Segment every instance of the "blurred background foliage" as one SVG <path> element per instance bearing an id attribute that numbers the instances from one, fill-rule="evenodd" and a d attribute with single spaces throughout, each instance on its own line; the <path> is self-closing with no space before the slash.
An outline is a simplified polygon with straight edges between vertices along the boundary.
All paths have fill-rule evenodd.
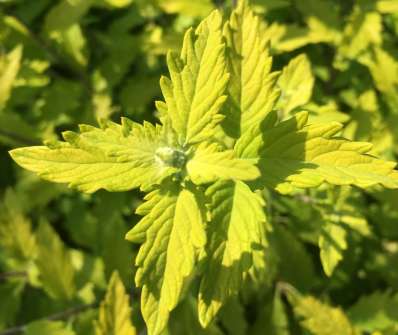
<path id="1" fill-rule="evenodd" d="M 16 166 L 7 154 L 10 149 L 57 139 L 62 131 L 75 128 L 82 123 L 95 125 L 103 119 L 119 120 L 122 115 L 137 121 L 156 121 L 154 101 L 160 98 L 159 77 L 166 73 L 165 56 L 168 49 L 179 50 L 184 30 L 195 25 L 215 7 L 229 12 L 234 1 L 185 0 L 0 0 L 0 334 L 59 335 L 146 334 L 139 310 L 139 293 L 133 282 L 135 248 L 124 240 L 124 234 L 139 219 L 133 214 L 142 197 L 138 191 L 113 195 L 102 191 L 85 196 L 61 185 L 48 184 Z M 256 288 L 248 287 L 222 310 L 219 321 L 203 332 L 197 321 L 195 301 L 189 296 L 173 313 L 168 334 L 212 334 L 333 335 L 356 334 L 391 335 L 398 333 L 398 192 L 375 188 L 367 191 L 347 187 L 337 188 L 323 186 L 319 190 L 294 191 L 282 198 L 268 192 L 268 213 L 273 230 L 270 236 L 266 285 Z M 270 38 L 275 70 L 283 70 L 280 118 L 286 118 L 303 109 L 310 111 L 310 117 L 320 122 L 337 121 L 345 124 L 344 137 L 374 143 L 374 153 L 386 159 L 398 160 L 398 0 L 253 0 L 254 9 L 265 21 L 264 38 Z M 106 323 L 129 314 L 129 303 L 132 309 L 130 325 L 119 329 Z"/>

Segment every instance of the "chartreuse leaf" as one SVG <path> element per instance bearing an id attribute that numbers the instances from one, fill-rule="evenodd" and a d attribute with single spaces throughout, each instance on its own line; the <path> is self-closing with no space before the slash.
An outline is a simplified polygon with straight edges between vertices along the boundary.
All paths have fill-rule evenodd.
<path id="1" fill-rule="evenodd" d="M 60 321 L 48 321 L 42 320 L 44 321 L 37 321 L 32 323 L 27 326 L 25 331 L 24 334 L 27 335 L 75 335 L 75 332 L 73 330 L 66 326 L 64 322 Z"/>
<path id="2" fill-rule="evenodd" d="M 302 296 L 297 293 L 289 294 L 289 298 L 294 308 L 294 315 L 301 320 L 300 325 L 314 335 L 359 335 L 350 323 L 347 317 L 341 309 L 337 307 L 332 307 L 323 303 L 311 296 Z"/>
<path id="3" fill-rule="evenodd" d="M 136 331 L 130 319 L 131 317 L 131 310 L 129 302 L 129 297 L 126 293 L 125 288 L 117 272 L 114 272 L 109 282 L 106 295 L 99 308 L 99 316 L 98 321 L 95 322 L 95 335 L 135 335 Z"/>
<path id="4" fill-rule="evenodd" d="M 161 127 L 146 123 L 142 126 L 123 119 L 123 126 L 111 122 L 103 129 L 82 125 L 80 129 L 80 133 L 66 132 L 63 135 L 66 142 L 53 143 L 48 146 L 29 147 L 12 150 L 10 154 L 17 163 L 28 170 L 38 173 L 42 178 L 55 182 L 66 183 L 82 191 L 90 193 L 102 188 L 111 191 L 123 191 L 138 187 L 146 188 L 161 181 L 176 170 L 173 166 L 173 150 L 168 149 L 167 139 L 163 136 Z"/>
<path id="5" fill-rule="evenodd" d="M 227 40 L 227 61 L 230 78 L 228 85 L 228 99 L 224 108 L 226 117 L 223 126 L 226 133 L 234 138 L 238 138 L 242 133 L 246 131 L 254 124 L 261 122 L 273 107 L 274 103 L 279 96 L 279 92 L 275 88 L 277 73 L 271 73 L 272 59 L 269 55 L 269 51 L 268 47 L 269 39 L 265 38 L 264 31 L 264 24 L 259 17 L 257 17 L 249 7 L 246 1 L 239 1 L 238 7 L 232 12 L 230 19 L 225 25 L 224 34 Z"/>
<path id="6" fill-rule="evenodd" d="M 7 54 L 0 55 L 0 112 L 5 105 L 10 96 L 13 85 L 16 78 L 21 65 L 22 51 L 22 46 L 18 46 Z"/>
<path id="7" fill-rule="evenodd" d="M 359 209 L 350 204 L 350 195 L 354 194 L 351 187 L 341 187 L 328 193 L 328 200 L 319 208 L 322 222 L 320 222 L 321 227 L 318 240 L 321 262 L 326 275 L 331 276 L 338 263 L 343 259 L 344 250 L 348 248 L 347 239 L 347 231 L 349 229 L 365 236 L 370 236 L 370 229 L 366 220 L 361 214 Z"/>
<path id="8" fill-rule="evenodd" d="M 98 3 L 101 4 L 103 3 L 110 6 L 117 8 L 122 8 L 127 6 L 131 4 L 133 0 L 97 0 Z"/>
<path id="9" fill-rule="evenodd" d="M 375 47 L 373 51 L 373 57 L 369 60 L 365 62 L 369 69 L 374 81 L 377 88 L 379 90 L 384 94 L 387 99 L 387 101 L 391 106 L 394 111 L 398 108 L 398 100 L 397 96 L 398 88 L 398 61 L 391 55 L 385 50 L 381 48 Z"/>
<path id="10" fill-rule="evenodd" d="M 227 180 L 231 179 L 240 180 L 250 180 L 255 179 L 260 176 L 258 169 L 248 160 L 236 158 L 232 150 L 221 151 L 218 145 L 215 143 L 210 144 L 203 142 L 196 150 L 193 156 L 187 163 L 187 172 L 192 181 L 196 184 L 214 182 L 218 180 Z"/>
<path id="11" fill-rule="evenodd" d="M 80 66 L 86 66 L 88 61 L 87 56 L 86 41 L 80 26 L 79 21 L 87 12 L 96 0 L 76 0 L 72 1 L 68 0 L 62 0 L 55 5 L 48 13 L 45 19 L 44 30 L 48 35 L 52 39 L 62 48 L 65 53 L 70 55 L 73 60 Z"/>
<path id="12" fill-rule="evenodd" d="M 330 221 L 326 221 L 322 230 L 319 240 L 320 256 L 323 268 L 326 274 L 330 276 L 334 270 L 336 266 L 343 258 L 342 252 L 347 248 L 346 236 L 347 234 L 345 228 L 338 224 Z"/>
<path id="13" fill-rule="evenodd" d="M 156 190 L 149 194 L 147 203 L 140 207 L 138 213 L 147 213 L 145 217 L 127 234 L 126 238 L 135 242 L 140 242 L 145 239 L 136 258 L 136 264 L 138 268 L 136 275 L 136 284 L 142 287 L 141 302 L 141 310 L 147 325 L 149 334 L 154 335 L 161 334 L 166 327 L 170 311 L 175 308 L 181 297 L 183 288 L 188 282 L 193 273 L 195 263 L 199 252 L 204 246 L 206 242 L 203 219 L 203 210 L 200 206 L 193 190 L 185 189 L 181 190 L 171 186 L 165 191 Z"/>
<path id="14" fill-rule="evenodd" d="M 167 106 L 169 118 L 174 129 L 178 135 L 181 143 L 193 143 L 208 139 L 213 136 L 217 124 L 223 119 L 219 111 L 226 98 L 223 94 L 228 80 L 224 54 L 225 46 L 223 42 L 221 30 L 222 24 L 222 17 L 218 11 L 214 11 L 211 15 L 204 20 L 194 32 L 191 28 L 186 32 L 182 50 L 179 56 L 170 51 L 167 56 L 167 61 L 171 78 L 162 77 L 160 83 Z"/>
<path id="15" fill-rule="evenodd" d="M 305 104 L 310 100 L 312 93 L 314 82 L 314 78 L 311 71 L 311 65 L 306 55 L 302 54 L 292 59 L 286 67 L 284 67 L 281 75 L 278 79 L 278 85 L 282 91 L 276 108 L 281 110 L 285 116 L 294 109 Z"/>
<path id="16" fill-rule="evenodd" d="M 0 205 L 0 260 L 4 262 L 10 269 L 25 269 L 28 262 L 34 259 L 37 253 L 37 248 L 35 236 L 33 235 L 31 223 L 22 211 L 21 200 L 11 189 L 7 189 Z"/>
<path id="17" fill-rule="evenodd" d="M 52 227 L 47 222 L 41 222 L 37 231 L 37 235 L 38 255 L 35 261 L 39 271 L 40 280 L 44 289 L 53 299 L 66 300 L 72 299 L 76 291 L 74 279 L 75 273 L 70 254 Z"/>
<path id="18" fill-rule="evenodd" d="M 336 185 L 355 185 L 361 187 L 368 187 L 379 184 L 391 188 L 398 188 L 398 173 L 394 168 L 396 163 L 381 160 L 368 154 L 373 146 L 369 143 L 361 142 L 352 142 L 342 138 L 334 137 L 340 130 L 342 126 L 336 122 L 306 125 L 308 116 L 306 112 L 296 114 L 293 118 L 272 126 L 273 118 L 268 118 L 262 127 L 256 127 L 237 142 L 235 149 L 241 158 L 251 158 L 257 161 L 262 174 L 262 179 L 265 184 L 282 192 L 288 192 L 291 186 L 304 188 L 317 186 L 324 182 Z"/>
<path id="19" fill-rule="evenodd" d="M 208 188 L 206 194 L 211 201 L 210 210 L 211 222 L 209 226 L 209 239 L 207 264 L 205 268 L 200 288 L 199 299 L 199 318 L 202 325 L 207 326 L 215 316 L 222 305 L 228 297 L 237 293 L 240 288 L 243 278 L 252 265 L 253 253 L 260 249 L 264 250 L 265 228 L 266 219 L 263 208 L 264 202 L 261 196 L 255 193 L 244 183 L 240 181 L 219 181 Z"/>
<path id="20" fill-rule="evenodd" d="M 344 29 L 342 40 L 338 47 L 338 56 L 342 56 L 350 59 L 354 59 L 361 55 L 370 45 L 380 45 L 382 41 L 382 16 L 374 10 L 370 10 L 372 6 L 369 5 L 367 1 L 360 1 L 355 4 L 351 15 Z"/>
<path id="21" fill-rule="evenodd" d="M 398 2 L 395 0 L 378 0 L 376 4 L 376 7 L 379 12 L 384 13 L 397 13 L 398 11 Z"/>
<path id="22" fill-rule="evenodd" d="M 156 0 L 157 4 L 167 13 L 178 13 L 183 15 L 192 16 L 198 16 L 202 17 L 208 14 L 215 7 L 211 0 L 197 0 L 194 2 L 188 2 L 185 0 Z"/>

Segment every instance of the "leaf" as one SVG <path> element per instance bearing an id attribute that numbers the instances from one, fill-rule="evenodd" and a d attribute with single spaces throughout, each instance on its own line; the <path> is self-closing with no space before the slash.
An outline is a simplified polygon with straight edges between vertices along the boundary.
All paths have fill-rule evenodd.
<path id="1" fill-rule="evenodd" d="M 37 253 L 37 245 L 35 237 L 33 234 L 30 220 L 24 215 L 21 200 L 15 192 L 11 189 L 7 189 L 2 203 L 0 203 L 0 259 L 11 269 L 27 269 L 28 263 L 34 259 Z"/>
<path id="2" fill-rule="evenodd" d="M 373 51 L 373 57 L 368 61 L 364 63 L 367 65 L 377 88 L 380 91 L 386 96 L 388 102 L 394 111 L 398 107 L 398 100 L 397 96 L 398 88 L 398 81 L 397 77 L 398 73 L 398 61 L 393 57 L 385 50 L 381 48 L 376 47 Z"/>
<path id="3" fill-rule="evenodd" d="M 242 159 L 236 158 L 232 150 L 220 151 L 218 144 L 208 144 L 203 142 L 196 150 L 192 158 L 188 162 L 186 167 L 189 176 L 195 184 L 202 184 L 212 182 L 219 180 L 226 180 L 230 179 L 235 180 L 252 180 L 258 178 L 260 174 L 257 168 L 250 161 Z"/>
<path id="4" fill-rule="evenodd" d="M 136 258 L 136 264 L 138 268 L 136 275 L 136 285 L 142 287 L 141 302 L 141 310 L 150 335 L 159 335 L 166 327 L 170 311 L 175 308 L 181 297 L 183 288 L 187 283 L 192 275 L 199 251 L 204 247 L 206 240 L 203 219 L 203 214 L 195 194 L 186 188 L 180 191 L 169 187 L 167 191 L 155 190 L 147 196 L 147 203 L 141 206 L 139 213 L 147 213 L 145 217 L 127 234 L 126 238 L 135 242 L 145 239 Z"/>
<path id="5" fill-rule="evenodd" d="M 227 89 L 228 97 L 224 113 L 226 117 L 223 124 L 225 132 L 234 138 L 238 138 L 243 133 L 249 129 L 253 124 L 260 123 L 271 110 L 280 93 L 275 88 L 277 73 L 271 73 L 272 59 L 269 55 L 268 44 L 269 40 L 264 35 L 264 31 L 265 27 L 260 18 L 255 15 L 249 7 L 246 1 L 240 1 L 237 7 L 231 14 L 230 21 L 226 23 L 225 30 L 225 34 L 227 41 L 227 59 L 228 69 L 231 74 Z"/>
<path id="6" fill-rule="evenodd" d="M 87 12 L 93 4 L 95 0 L 60 0 L 56 5 L 51 8 L 46 17 L 44 24 L 44 28 L 47 32 L 65 30 L 69 28 L 80 20 Z"/>
<path id="7" fill-rule="evenodd" d="M 250 330 L 250 334 L 256 335 L 260 335 L 264 333 L 264 329 L 268 330 L 267 331 L 267 335 L 291 335 L 289 328 L 289 322 L 288 317 L 284 303 L 280 294 L 275 294 L 274 296 L 264 301 L 263 306 L 260 307 L 259 316 L 253 326 Z"/>
<path id="8" fill-rule="evenodd" d="M 97 0 L 97 3 L 98 1 L 100 5 L 102 2 L 110 6 L 117 8 L 121 8 L 129 6 L 132 2 L 134 0 Z"/>
<path id="9" fill-rule="evenodd" d="M 7 54 L 5 55 L 0 55 L 0 112 L 4 107 L 11 94 L 12 88 L 18 73 L 21 65 L 22 53 L 22 47 L 20 44 Z"/>
<path id="10" fill-rule="evenodd" d="M 327 276 L 331 276 L 334 270 L 337 265 L 343 258 L 342 252 L 347 248 L 346 235 L 346 231 L 344 227 L 335 223 L 331 222 L 325 222 L 319 240 L 320 255 L 323 268 Z"/>
<path id="11" fill-rule="evenodd" d="M 362 331 L 368 332 L 377 331 L 377 330 L 381 331 L 398 324 L 398 295 L 392 295 L 388 292 L 375 292 L 371 294 L 361 296 L 357 302 L 348 310 L 348 315 L 351 321 L 356 327 Z"/>
<path id="12" fill-rule="evenodd" d="M 75 335 L 75 332 L 65 325 L 64 322 L 60 321 L 36 321 L 26 326 L 26 331 L 25 329 L 24 335 Z"/>
<path id="13" fill-rule="evenodd" d="M 160 84 L 167 105 L 168 113 L 172 125 L 179 137 L 181 144 L 194 143 L 211 138 L 214 133 L 216 125 L 223 119 L 219 111 L 226 98 L 224 93 L 228 79 L 224 56 L 225 45 L 222 40 L 221 28 L 222 18 L 219 12 L 215 11 L 201 23 L 195 32 L 191 29 L 186 32 L 180 57 L 170 51 L 166 57 L 171 79 L 162 76 Z"/>
<path id="14" fill-rule="evenodd" d="M 24 282 L 20 281 L 8 281 L 10 282 L 1 283 L 0 290 L 0 295 L 2 299 L 0 301 L 0 330 L 4 329 L 8 326 L 15 324 L 15 320 L 19 310 L 21 306 L 21 298 L 24 286 Z"/>
<path id="15" fill-rule="evenodd" d="M 188 16 L 198 17 L 202 17 L 209 14 L 214 7 L 214 6 L 211 0 L 197 0 L 194 2 L 188 2 L 185 0 L 157 0 L 158 5 L 167 13 L 177 13 Z"/>
<path id="16" fill-rule="evenodd" d="M 75 273 L 72 263 L 71 255 L 70 254 L 52 227 L 47 223 L 41 222 L 37 231 L 37 235 L 38 255 L 35 261 L 40 274 L 40 279 L 44 289 L 51 298 L 59 300 L 69 300 L 73 298 L 76 290 L 74 281 Z"/>
<path id="17" fill-rule="evenodd" d="M 283 68 L 282 74 L 278 79 L 278 85 L 281 90 L 281 95 L 277 104 L 277 109 L 281 109 L 285 117 L 294 109 L 308 103 L 311 97 L 314 84 L 314 78 L 311 71 L 311 65 L 309 60 L 305 54 L 301 54 L 291 60 L 287 66 Z"/>
<path id="18" fill-rule="evenodd" d="M 332 307 L 322 303 L 312 296 L 295 296 L 294 298 L 290 298 L 294 307 L 294 314 L 303 321 L 299 322 L 303 328 L 308 330 L 311 334 L 318 335 L 352 335 L 356 334 L 353 328 L 345 314 L 340 308 Z"/>
<path id="19" fill-rule="evenodd" d="M 10 151 L 11 156 L 18 164 L 27 169 L 37 173 L 43 178 L 54 182 L 65 183 L 82 191 L 90 193 L 102 188 L 111 191 L 124 191 L 141 186 L 143 189 L 159 183 L 166 177 L 175 172 L 176 168 L 172 167 L 159 156 L 162 152 L 162 146 L 173 153 L 173 149 L 168 149 L 168 143 L 162 136 L 162 128 L 147 123 L 143 126 L 136 124 L 124 119 L 122 126 L 109 122 L 104 130 L 84 125 L 80 126 L 80 133 L 68 132 L 62 133 L 66 142 L 53 143 L 46 147 L 41 146 L 21 148 Z"/>
<path id="20" fill-rule="evenodd" d="M 342 126 L 338 123 L 318 124 L 306 125 L 308 116 L 306 112 L 296 114 L 293 118 L 272 126 L 274 119 L 270 118 L 262 127 L 253 128 L 252 132 L 241 138 L 237 143 L 235 149 L 239 157 L 257 159 L 259 156 L 258 165 L 262 173 L 262 180 L 267 186 L 286 193 L 291 186 L 301 188 L 316 187 L 325 182 L 336 185 L 354 185 L 364 188 L 379 184 L 389 188 L 398 188 L 398 172 L 394 169 L 396 163 L 381 160 L 370 155 L 371 144 L 364 142 L 352 142 L 339 137 L 332 137 L 340 131 Z"/>
<path id="21" fill-rule="evenodd" d="M 274 224 L 271 233 L 269 234 L 270 252 L 275 253 L 278 270 L 278 279 L 290 283 L 299 289 L 307 291 L 313 286 L 317 279 L 314 264 L 311 256 L 299 238 L 291 231 L 281 225 Z"/>
<path id="22" fill-rule="evenodd" d="M 377 0 L 376 6 L 377 10 L 382 13 L 397 13 L 398 11 L 398 2 L 395 0 L 379 0 L 378 2 Z"/>
<path id="23" fill-rule="evenodd" d="M 222 335 L 223 333 L 216 323 L 211 325 L 205 329 L 201 326 L 198 320 L 197 313 L 197 302 L 195 298 L 188 295 L 186 299 L 179 304 L 173 313 L 168 326 L 168 330 L 167 335 Z"/>
<path id="24" fill-rule="evenodd" d="M 345 27 L 340 45 L 338 47 L 338 51 L 339 55 L 354 60 L 358 57 L 371 45 L 380 45 L 382 41 L 382 18 L 380 14 L 375 11 L 370 11 L 366 5 L 366 0 L 355 5 L 352 13 L 349 18 L 348 23 Z"/>
<path id="25" fill-rule="evenodd" d="M 131 311 L 128 294 L 126 294 L 125 288 L 117 272 L 114 272 L 109 282 L 106 295 L 99 308 L 99 316 L 98 321 L 95 322 L 95 335 L 135 335 L 136 331 L 130 320 L 131 316 Z"/>
<path id="26" fill-rule="evenodd" d="M 58 44 L 62 48 L 65 53 L 69 54 L 76 63 L 81 66 L 86 66 L 88 61 L 87 56 L 86 41 L 79 23 L 81 19 L 88 11 L 95 1 L 96 0 L 62 0 L 52 7 L 45 19 L 44 26 L 44 30 L 48 36 Z"/>
<path id="27" fill-rule="evenodd" d="M 248 324 L 245 317 L 245 309 L 244 307 L 237 298 L 232 298 L 226 303 L 220 311 L 220 320 L 223 326 L 227 331 L 231 335 L 244 335 L 248 333 Z"/>
<path id="28" fill-rule="evenodd" d="M 208 188 L 206 194 L 211 201 L 211 221 L 209 225 L 209 242 L 207 254 L 208 256 L 200 287 L 199 298 L 199 318 L 202 325 L 206 326 L 210 323 L 226 300 L 231 296 L 236 295 L 241 286 L 244 275 L 248 272 L 252 265 L 253 254 L 260 250 L 264 253 L 265 242 L 265 229 L 266 219 L 263 208 L 264 202 L 261 196 L 251 191 L 249 187 L 243 182 L 219 181 Z"/>

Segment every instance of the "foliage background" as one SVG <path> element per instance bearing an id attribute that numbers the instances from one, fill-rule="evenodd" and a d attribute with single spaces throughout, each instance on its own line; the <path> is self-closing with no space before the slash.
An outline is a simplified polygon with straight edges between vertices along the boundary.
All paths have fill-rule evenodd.
<path id="1" fill-rule="evenodd" d="M 74 129 L 81 123 L 97 125 L 98 120 L 126 116 L 136 121 L 155 121 L 154 100 L 160 98 L 159 77 L 166 73 L 165 54 L 167 49 L 179 49 L 184 31 L 217 7 L 228 11 L 232 4 L 227 1 L 189 0 L 2 0 L 0 4 L 0 330 L 20 325 L 13 333 L 38 334 L 102 334 L 93 321 L 99 319 L 98 306 L 104 297 L 108 281 L 116 269 L 130 297 L 133 323 L 139 334 L 146 333 L 139 311 L 139 292 L 133 285 L 135 247 L 124 240 L 124 234 L 139 220 L 133 213 L 143 197 L 138 191 L 113 194 L 100 191 L 92 195 L 84 195 L 60 185 L 49 184 L 16 166 L 7 154 L 10 149 L 57 139 L 63 130 Z M 223 309 L 218 322 L 205 332 L 201 330 L 196 319 L 194 301 L 188 297 L 172 315 L 169 334 L 354 334 L 397 334 L 398 328 L 398 192 L 375 188 L 365 191 L 353 188 L 324 187 L 317 190 L 297 192 L 283 198 L 271 193 L 267 195 L 269 216 L 273 229 L 270 238 L 268 286 L 244 290 L 238 300 L 233 300 Z M 279 112 L 282 117 L 294 114 L 299 108 L 309 110 L 311 117 L 320 121 L 336 120 L 345 124 L 344 136 L 351 139 L 373 142 L 374 153 L 386 159 L 398 160 L 398 2 L 394 0 L 258 0 L 252 2 L 256 11 L 268 24 L 265 34 L 270 34 L 275 70 L 281 69 L 303 52 L 310 62 L 312 75 L 307 74 L 306 62 L 301 58 L 302 73 L 293 73 L 283 97 L 292 103 Z M 129 330 L 120 330 L 117 334 L 130 334 Z"/>

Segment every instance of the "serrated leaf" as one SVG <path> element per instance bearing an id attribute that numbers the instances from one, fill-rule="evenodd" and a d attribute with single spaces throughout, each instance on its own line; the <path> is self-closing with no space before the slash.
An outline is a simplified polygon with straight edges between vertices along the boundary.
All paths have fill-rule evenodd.
<path id="1" fill-rule="evenodd" d="M 319 239 L 320 256 L 323 268 L 327 276 L 331 276 L 334 270 L 337 265 L 343 258 L 343 251 L 347 248 L 346 235 L 346 231 L 344 227 L 335 223 L 331 222 L 325 222 L 322 230 Z"/>
<path id="2" fill-rule="evenodd" d="M 309 102 L 311 97 L 314 84 L 314 78 L 311 71 L 311 65 L 309 59 L 304 53 L 291 60 L 287 66 L 283 68 L 281 76 L 278 79 L 278 85 L 281 90 L 281 95 L 276 107 L 282 111 L 284 116 L 287 116 L 292 110 Z"/>
<path id="3" fill-rule="evenodd" d="M 195 32 L 191 29 L 186 32 L 182 50 L 179 56 L 169 51 L 167 60 L 171 78 L 161 77 L 161 87 L 167 105 L 168 113 L 172 125 L 179 137 L 182 144 L 193 143 L 208 139 L 213 136 L 217 124 L 223 119 L 219 111 L 226 98 L 223 94 L 228 80 L 224 55 L 225 46 L 222 40 L 221 28 L 222 24 L 222 18 L 219 12 L 215 11 L 201 23 Z"/>
<path id="4" fill-rule="evenodd" d="M 287 186 L 291 185 L 300 188 L 315 187 L 324 182 L 336 185 L 354 185 L 364 188 L 379 184 L 391 188 L 398 188 L 398 173 L 395 169 L 396 163 L 381 160 L 368 154 L 373 146 L 365 142 L 354 142 L 335 136 L 340 130 L 342 126 L 337 123 L 306 125 L 308 115 L 305 111 L 297 114 L 291 119 L 272 126 L 272 122 L 267 122 L 261 130 L 258 126 L 238 141 L 235 148 L 241 158 L 259 159 L 258 164 L 265 184 L 282 192 L 288 190 Z"/>
<path id="5" fill-rule="evenodd" d="M 0 55 L 0 113 L 10 96 L 13 85 L 19 71 L 21 63 L 22 53 L 22 47 L 23 46 L 19 45 L 7 54 L 3 55 Z"/>
<path id="6" fill-rule="evenodd" d="M 95 322 L 95 335 L 135 335 L 136 331 L 131 322 L 131 310 L 129 301 L 129 297 L 121 280 L 117 272 L 114 272 L 109 282 L 106 295 L 99 308 L 99 314 L 98 321 Z"/>
<path id="7" fill-rule="evenodd" d="M 277 73 L 271 73 L 272 59 L 269 54 L 268 44 L 269 42 L 264 33 L 265 27 L 262 21 L 253 12 L 248 5 L 246 1 L 239 1 L 237 8 L 232 12 L 230 20 L 226 25 L 224 31 L 227 41 L 227 61 L 230 78 L 228 85 L 228 99 L 224 108 L 224 113 L 226 117 L 223 124 L 225 132 L 234 138 L 238 138 L 241 134 L 249 129 L 253 124 L 260 123 L 271 110 L 280 93 L 275 88 Z"/>
<path id="8" fill-rule="evenodd" d="M 186 167 L 187 169 L 188 175 L 195 184 L 202 184 L 212 182 L 219 180 L 226 180 L 230 179 L 235 180 L 252 180 L 257 178 L 261 175 L 258 170 L 251 161 L 238 158 L 236 158 L 232 150 L 221 151 L 217 144 L 210 144 L 203 142 L 196 150 L 192 158 L 188 162 Z"/>
<path id="9" fill-rule="evenodd" d="M 166 327 L 170 311 L 175 308 L 181 297 L 183 287 L 187 284 L 192 275 L 199 251 L 204 247 L 206 240 L 203 219 L 203 209 L 200 208 L 194 193 L 188 189 L 178 190 L 170 188 L 163 192 L 158 190 L 149 195 L 147 206 L 140 211 L 149 213 L 125 236 L 128 240 L 136 241 L 145 238 L 136 259 L 136 264 L 138 268 L 136 275 L 136 285 L 142 286 L 141 303 L 141 310 L 148 328 L 149 335 L 159 335 Z"/>
<path id="10" fill-rule="evenodd" d="M 52 227 L 47 222 L 41 222 L 36 234 L 38 247 L 38 254 L 35 262 L 39 271 L 40 280 L 44 289 L 52 299 L 67 300 L 72 299 L 76 291 L 74 282 L 75 272 L 70 254 Z"/>
<path id="11" fill-rule="evenodd" d="M 294 314 L 301 319 L 301 326 L 312 334 L 317 335 L 353 335 L 357 334 L 344 313 L 340 308 L 329 306 L 319 301 L 315 298 L 311 296 L 301 296 L 295 295 L 295 297 L 291 298 L 294 308 Z"/>
<path id="12" fill-rule="evenodd" d="M 264 252 L 266 219 L 263 208 L 264 202 L 261 196 L 251 191 L 249 187 L 243 182 L 221 181 L 210 186 L 206 193 L 211 200 L 211 222 L 209 228 L 209 234 L 208 257 L 199 292 L 199 320 L 204 327 L 209 324 L 215 316 L 224 302 L 231 296 L 235 295 L 240 288 L 244 276 L 249 270 L 252 265 L 253 254 L 258 250 Z"/>
<path id="13" fill-rule="evenodd" d="M 26 326 L 26 331 L 25 329 L 24 335 L 75 335 L 75 332 L 64 324 L 64 322 L 60 321 L 36 321 Z"/>
<path id="14" fill-rule="evenodd" d="M 13 159 L 24 168 L 37 173 L 43 178 L 54 182 L 65 183 L 82 191 L 90 193 L 102 188 L 111 191 L 123 191 L 138 187 L 144 188 L 160 183 L 163 179 L 177 170 L 157 156 L 157 150 L 168 146 L 167 140 L 163 137 L 161 128 L 147 123 L 143 126 L 124 120 L 123 126 L 110 122 L 105 129 L 82 125 L 80 133 L 68 132 L 64 133 L 65 142 L 50 143 L 48 147 L 42 146 L 30 147 L 15 149 L 10 152 Z"/>

